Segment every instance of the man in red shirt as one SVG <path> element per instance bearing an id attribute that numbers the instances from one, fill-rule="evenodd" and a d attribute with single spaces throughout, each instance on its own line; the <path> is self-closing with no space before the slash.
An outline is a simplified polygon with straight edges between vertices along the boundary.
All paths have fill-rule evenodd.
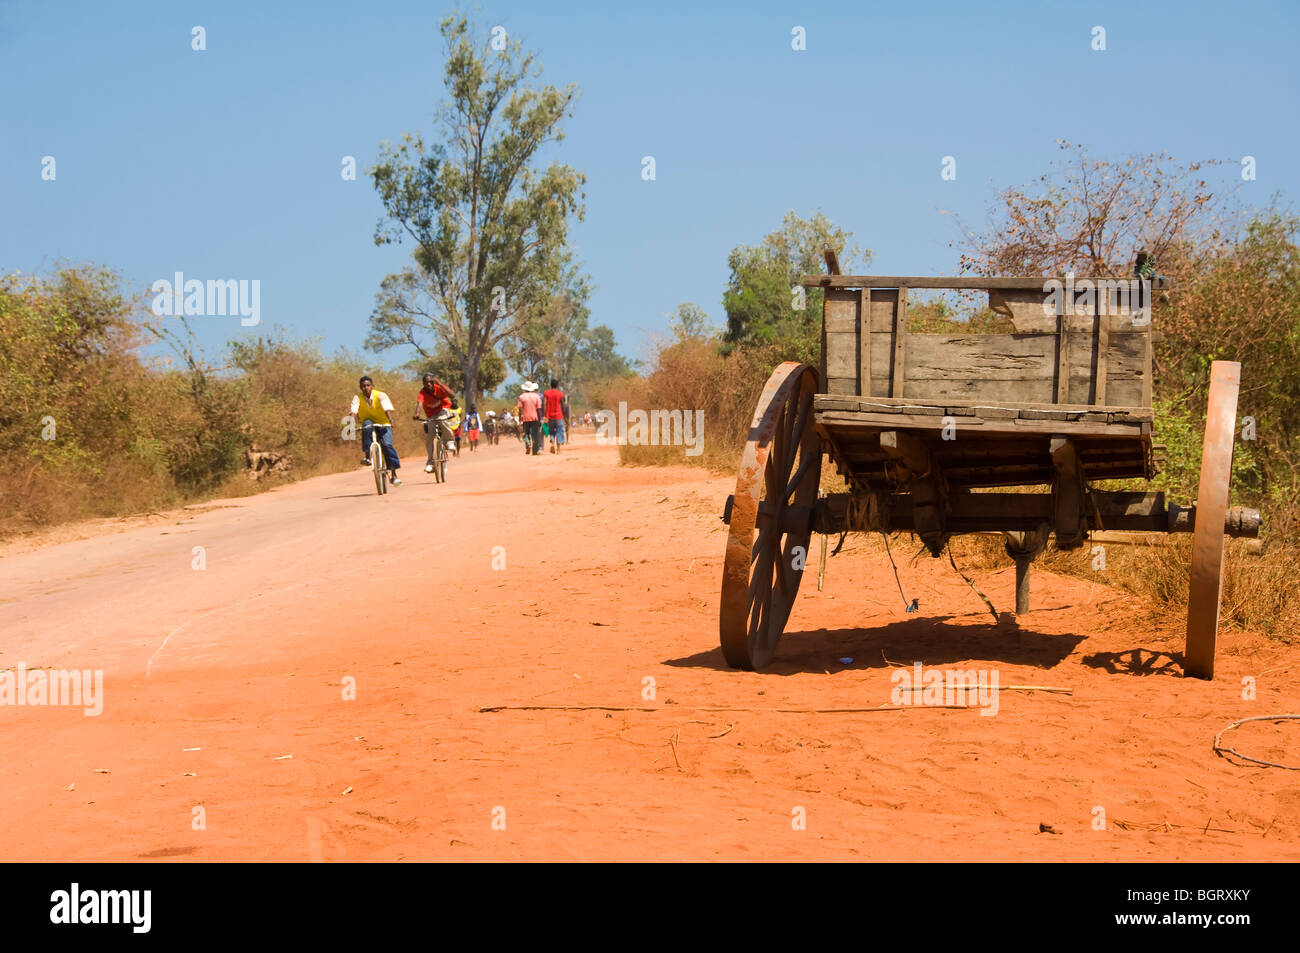
<path id="1" fill-rule="evenodd" d="M 559 447 L 564 441 L 564 428 L 568 413 L 567 400 L 566 396 L 559 386 L 559 380 L 552 378 L 550 382 L 550 387 L 544 394 L 546 423 L 551 453 L 559 453 Z"/>
<path id="2" fill-rule="evenodd" d="M 454 436 L 444 421 L 446 409 L 450 408 L 453 394 L 433 373 L 426 373 L 423 377 L 423 387 L 417 394 L 417 407 L 414 419 L 418 421 L 422 419 L 420 413 L 424 414 L 424 427 L 426 438 L 427 457 L 425 472 L 432 473 L 434 469 L 435 435 L 434 427 L 438 428 L 446 447 L 450 450 L 454 447 Z"/>
<path id="3" fill-rule="evenodd" d="M 531 381 L 525 381 L 522 386 L 523 392 L 517 400 L 517 406 L 519 417 L 525 431 L 525 453 L 539 454 L 541 445 L 541 423 L 542 397 L 537 393 L 538 385 Z"/>

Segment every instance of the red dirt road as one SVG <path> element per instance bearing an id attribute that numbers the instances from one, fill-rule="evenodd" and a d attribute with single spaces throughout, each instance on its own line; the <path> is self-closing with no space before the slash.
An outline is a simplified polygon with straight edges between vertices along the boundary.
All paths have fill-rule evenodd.
<path id="1" fill-rule="evenodd" d="M 451 461 L 445 487 L 408 465 L 408 482 L 380 499 L 362 469 L 146 520 L 62 532 L 68 541 L 0 548 L 0 665 L 104 670 L 103 714 L 87 717 L 80 708 L 0 706 L 0 855 L 10 860 L 1009 860 L 1300 860 L 1300 772 L 1233 766 L 1210 750 L 1214 734 L 1237 717 L 1297 711 L 1299 649 L 1249 636 L 1222 636 L 1215 682 L 1178 678 L 1176 631 L 1157 631 L 1130 599 L 1099 584 L 1035 572 L 1031 615 L 993 625 L 982 604 L 943 561 L 899 562 L 904 585 L 922 611 L 906 616 L 878 540 L 856 537 L 829 563 L 825 592 L 816 592 L 817 545 L 776 662 L 762 674 L 726 670 L 717 645 L 717 605 L 726 527 L 717 519 L 732 481 L 687 469 L 627 469 L 587 436 L 569 453 L 525 459 L 514 441 Z M 1072 696 L 1002 691 L 997 714 L 925 707 L 857 714 L 771 711 L 888 705 L 894 667 L 920 661 L 931 667 L 996 670 L 1002 684 L 1071 687 Z M 1294 723 L 1258 722 L 1228 734 L 1225 743 L 1265 760 L 1300 763 Z M 1013 604 L 1011 569 L 976 576 L 999 609 Z M 480 711 L 498 705 L 605 705 L 654 711 Z M 1242 700 L 1242 677 L 1256 677 L 1258 698 Z"/>

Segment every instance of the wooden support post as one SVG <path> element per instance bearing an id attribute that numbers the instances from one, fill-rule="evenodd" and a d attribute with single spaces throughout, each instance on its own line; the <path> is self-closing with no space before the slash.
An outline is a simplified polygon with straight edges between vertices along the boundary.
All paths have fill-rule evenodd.
<path id="1" fill-rule="evenodd" d="M 1030 565 L 1045 544 L 1050 527 L 1043 525 L 1038 530 L 1032 531 L 1005 532 L 1005 550 L 1014 561 L 1016 569 L 1016 615 L 1025 615 L 1029 610 Z"/>
<path id="2" fill-rule="evenodd" d="M 1050 439 L 1050 452 L 1055 470 L 1053 499 L 1055 504 L 1054 516 L 1056 544 L 1059 549 L 1077 548 L 1082 542 L 1086 531 L 1086 518 L 1084 512 L 1084 489 L 1082 470 L 1074 443 L 1071 439 L 1057 436 Z"/>
<path id="3" fill-rule="evenodd" d="M 1106 402 L 1107 378 L 1107 358 L 1109 347 L 1109 333 L 1111 318 L 1110 314 L 1100 314 L 1096 317 L 1098 321 L 1097 344 L 1097 363 L 1093 405 L 1104 406 Z"/>
<path id="4" fill-rule="evenodd" d="M 830 245 L 827 243 L 823 245 L 823 253 L 824 259 L 829 275 L 835 276 L 839 276 L 841 272 L 836 253 Z"/>
<path id="5" fill-rule="evenodd" d="M 1032 557 L 1026 556 L 1015 557 L 1016 578 L 1015 603 L 1015 612 L 1017 616 L 1027 614 L 1029 609 L 1030 573 Z"/>
<path id="6" fill-rule="evenodd" d="M 858 375 L 860 396 L 871 397 L 871 341 L 872 337 L 870 312 L 871 306 L 871 289 L 863 288 L 860 293 L 858 326 L 859 338 L 859 371 Z"/>
<path id="7" fill-rule="evenodd" d="M 894 317 L 894 349 L 892 359 L 892 366 L 890 396 L 900 398 L 904 396 L 904 382 L 905 362 L 904 343 L 907 327 L 907 288 L 901 285 L 898 289 L 897 305 Z"/>
<path id="8" fill-rule="evenodd" d="M 882 450 L 900 464 L 900 482 L 905 481 L 911 493 L 913 528 L 936 558 L 940 555 L 947 540 L 946 522 L 947 500 L 946 486 L 929 450 L 923 441 L 906 431 L 883 431 L 879 437 Z"/>
<path id="9" fill-rule="evenodd" d="M 1063 404 L 1068 402 L 1068 385 L 1069 381 L 1068 354 L 1068 315 L 1060 312 L 1057 316 L 1057 374 L 1055 400 L 1056 404 Z M 1069 311 L 1069 306 L 1062 311 Z"/>

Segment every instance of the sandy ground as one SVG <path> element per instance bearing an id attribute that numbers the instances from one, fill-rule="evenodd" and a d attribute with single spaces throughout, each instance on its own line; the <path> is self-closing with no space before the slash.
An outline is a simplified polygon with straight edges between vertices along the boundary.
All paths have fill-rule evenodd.
<path id="1" fill-rule="evenodd" d="M 1215 682 L 1179 678 L 1177 642 L 1120 594 L 1100 584 L 1035 572 L 1032 613 L 996 623 L 945 561 L 900 562 L 903 584 L 922 611 L 905 615 L 879 541 L 856 537 L 828 565 L 825 591 L 816 592 L 817 545 L 776 662 L 761 674 L 728 671 L 717 646 L 717 607 L 725 529 L 718 516 L 733 481 L 688 469 L 627 469 L 588 436 L 566 454 L 525 459 L 514 441 L 453 460 L 443 487 L 407 463 L 408 482 L 381 499 L 363 470 L 142 520 L 82 527 L 0 549 L 0 665 L 103 670 L 103 714 L 94 717 L 75 707 L 0 707 L 0 856 L 10 860 L 1001 860 L 1300 860 L 1300 772 L 1234 766 L 1211 752 L 1212 737 L 1234 718 L 1300 710 L 1294 681 L 1300 650 L 1247 635 L 1222 637 Z M 816 713 L 807 710 L 888 705 L 896 664 L 997 671 L 1001 684 L 1068 687 L 1073 695 L 1002 691 L 997 714 L 922 706 L 867 713 Z M 1224 739 L 1254 757 L 1300 764 L 1294 723 L 1259 722 Z M 976 579 L 1000 609 L 1013 604 L 1011 568 Z M 505 705 L 612 706 L 632 711 L 481 711 Z M 1257 699 L 1243 700 L 1242 677 L 1256 677 Z"/>

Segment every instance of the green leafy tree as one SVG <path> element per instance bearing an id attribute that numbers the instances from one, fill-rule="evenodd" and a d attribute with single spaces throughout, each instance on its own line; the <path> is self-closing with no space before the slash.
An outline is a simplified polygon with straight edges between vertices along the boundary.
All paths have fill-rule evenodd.
<path id="1" fill-rule="evenodd" d="M 516 40 L 497 50 L 475 36 L 464 16 L 449 16 L 440 24 L 447 50 L 444 82 L 450 98 L 438 111 L 438 140 L 427 144 L 422 136 L 406 134 L 396 148 L 385 142 L 371 176 L 387 215 L 375 232 L 376 244 L 414 240 L 414 266 L 384 280 L 371 318 L 368 345 L 379 349 L 419 341 L 423 357 L 434 352 L 428 338 L 443 341 L 461 364 L 467 395 L 481 396 L 481 364 L 488 350 L 542 312 L 565 279 L 568 263 L 566 248 L 569 216 L 583 217 L 583 174 L 562 163 L 539 166 L 540 151 L 563 138 L 561 121 L 570 115 L 578 90 L 535 84 L 541 69 Z"/>
<path id="2" fill-rule="evenodd" d="M 835 250 L 844 273 L 860 272 L 870 261 L 870 252 L 851 245 L 852 233 L 837 226 L 819 211 L 806 220 L 788 211 L 780 228 L 766 236 L 758 246 L 736 246 L 729 255 L 730 278 L 722 302 L 728 319 L 724 339 L 727 344 L 771 344 L 779 342 L 790 357 L 815 364 L 820 353 L 821 290 L 801 288 L 799 281 L 805 275 L 824 271 L 823 247 L 828 245 Z"/>

